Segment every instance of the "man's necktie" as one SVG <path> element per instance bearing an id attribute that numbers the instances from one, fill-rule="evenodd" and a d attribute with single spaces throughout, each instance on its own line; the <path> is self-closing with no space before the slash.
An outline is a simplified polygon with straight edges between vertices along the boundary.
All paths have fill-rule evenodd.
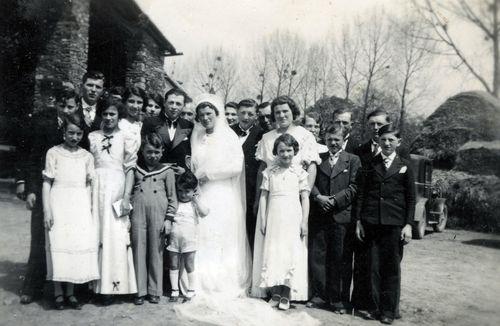
<path id="1" fill-rule="evenodd" d="M 339 152 L 338 152 L 335 154 L 330 153 L 329 160 L 330 167 L 332 167 L 333 168 L 337 161 L 339 156 Z"/>
<path id="2" fill-rule="evenodd" d="M 387 157 L 383 159 L 384 165 L 386 171 L 388 170 L 390 162 L 390 159 Z"/>

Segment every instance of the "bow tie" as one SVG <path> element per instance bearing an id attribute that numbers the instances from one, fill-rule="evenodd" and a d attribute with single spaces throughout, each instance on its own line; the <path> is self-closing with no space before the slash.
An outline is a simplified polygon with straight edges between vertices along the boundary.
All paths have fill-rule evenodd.
<path id="1" fill-rule="evenodd" d="M 102 151 L 106 150 L 108 153 L 108 154 L 110 153 L 110 149 L 112 145 L 111 140 L 112 140 L 114 136 L 112 135 L 104 135 L 104 137 L 101 142 L 103 143 L 102 146 Z"/>
<path id="2" fill-rule="evenodd" d="M 177 124 L 178 124 L 177 120 L 173 121 L 172 121 L 168 119 L 166 121 L 169 128 L 171 128 L 173 125 L 173 128 L 177 128 Z"/>

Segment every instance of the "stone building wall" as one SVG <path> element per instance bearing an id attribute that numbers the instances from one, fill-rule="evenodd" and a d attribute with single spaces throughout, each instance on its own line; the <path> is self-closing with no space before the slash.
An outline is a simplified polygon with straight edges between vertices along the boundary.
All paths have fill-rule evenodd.
<path id="1" fill-rule="evenodd" d="M 162 94 L 165 89 L 165 82 L 163 66 L 163 59 L 164 55 L 152 37 L 143 32 L 141 36 L 128 40 L 127 49 L 128 49 L 127 60 L 126 85 L 135 85 L 144 89 L 148 92 L 156 92 Z"/>
<path id="2" fill-rule="evenodd" d="M 56 24 L 53 32 L 39 55 L 39 61 L 35 70 L 35 78 L 37 82 L 35 86 L 35 108 L 38 104 L 39 86 L 39 81 L 44 78 L 49 77 L 53 77 L 65 81 L 70 81 L 75 87 L 79 86 L 82 76 L 87 69 L 87 63 L 89 32 L 89 18 L 90 0 L 79 0 L 77 1 L 65 1 L 62 9 L 62 13 Z"/>

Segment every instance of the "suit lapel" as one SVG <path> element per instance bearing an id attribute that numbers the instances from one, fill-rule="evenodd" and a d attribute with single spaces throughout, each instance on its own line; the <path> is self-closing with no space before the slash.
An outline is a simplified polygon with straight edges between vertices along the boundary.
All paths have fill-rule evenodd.
<path id="1" fill-rule="evenodd" d="M 330 166 L 329 159 L 328 160 L 328 155 L 326 155 L 326 158 L 322 160 L 322 162 L 319 167 L 320 171 L 321 171 L 328 176 L 331 176 L 332 170 Z"/>
<path id="2" fill-rule="evenodd" d="M 184 129 L 184 124 L 180 117 L 179 119 L 172 143 L 172 148 L 174 148 L 181 143 L 188 134 L 189 133 L 189 129 Z M 168 126 L 167 128 L 167 135 L 168 133 Z"/>
<path id="3" fill-rule="evenodd" d="M 400 155 L 396 155 L 391 165 L 387 171 L 386 172 L 384 178 L 388 178 L 392 176 L 393 175 L 398 173 L 403 164 L 399 156 Z"/>
<path id="4" fill-rule="evenodd" d="M 375 171 L 383 178 L 385 177 L 386 173 L 384 164 L 382 158 L 383 157 L 379 154 L 380 155 L 375 156 L 373 160 L 373 166 Z"/>
<path id="5" fill-rule="evenodd" d="M 333 167 L 331 175 L 331 178 L 333 178 L 337 176 L 337 175 L 341 173 L 347 168 L 349 164 L 349 160 L 344 150 L 339 155 L 339 157 L 336 163 Z"/>

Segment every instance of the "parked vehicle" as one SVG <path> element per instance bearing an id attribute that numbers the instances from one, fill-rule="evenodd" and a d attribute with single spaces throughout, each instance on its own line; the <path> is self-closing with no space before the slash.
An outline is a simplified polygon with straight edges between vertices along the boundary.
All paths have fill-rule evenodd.
<path id="1" fill-rule="evenodd" d="M 416 205 L 413 232 L 413 239 L 423 239 L 427 225 L 432 226 L 435 232 L 441 232 L 445 229 L 448 217 L 448 210 L 445 201 L 447 200 L 442 197 L 441 190 L 432 186 L 432 161 L 424 156 L 412 154 L 410 156 L 413 170 L 415 175 Z"/>

